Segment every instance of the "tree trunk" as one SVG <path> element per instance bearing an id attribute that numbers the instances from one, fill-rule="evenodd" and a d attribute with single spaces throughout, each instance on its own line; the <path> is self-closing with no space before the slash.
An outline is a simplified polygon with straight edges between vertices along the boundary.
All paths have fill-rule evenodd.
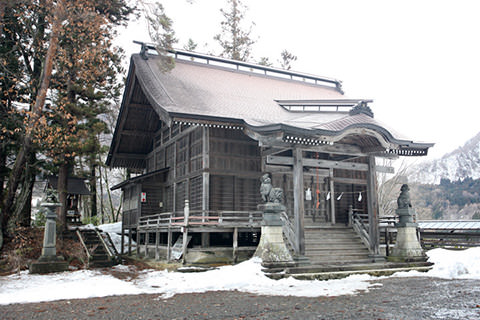
<path id="1" fill-rule="evenodd" d="M 35 155 L 31 153 L 31 158 L 27 164 L 22 185 L 20 194 L 17 196 L 14 214 L 12 215 L 10 225 L 20 226 L 25 227 L 29 227 L 31 224 L 31 206 L 33 190 L 35 181 L 35 177 L 36 171 L 34 163 L 35 163 Z"/>
<path id="2" fill-rule="evenodd" d="M 90 203 L 91 207 L 91 215 L 92 217 L 97 215 L 97 197 L 96 176 L 96 166 L 94 162 L 94 160 L 93 159 L 90 163 L 91 174 L 90 177 L 90 190 L 91 196 L 90 194 L 91 199 Z"/>
<path id="3" fill-rule="evenodd" d="M 23 140 L 22 146 L 18 153 L 7 183 L 7 193 L 1 208 L 0 209 L 0 233 L 6 233 L 6 223 L 11 216 L 13 211 L 13 206 L 16 194 L 26 162 L 32 150 L 33 131 L 42 113 L 42 112 L 50 82 L 53 66 L 54 59 L 56 54 L 58 42 L 58 38 L 62 23 L 65 10 L 64 5 L 64 1 L 60 0 L 57 4 L 53 21 L 51 36 L 49 42 L 49 46 L 47 51 L 39 89 L 36 96 L 35 103 L 32 108 L 32 112 L 26 127 L 26 131 Z M 3 240 L 0 244 L 0 249 L 2 248 Z"/>
<path id="4" fill-rule="evenodd" d="M 67 202 L 68 182 L 68 178 L 69 166 L 67 161 L 64 161 L 59 167 L 58 182 L 57 184 L 58 198 L 60 205 L 58 213 L 58 219 L 60 226 L 60 232 L 67 231 Z"/>

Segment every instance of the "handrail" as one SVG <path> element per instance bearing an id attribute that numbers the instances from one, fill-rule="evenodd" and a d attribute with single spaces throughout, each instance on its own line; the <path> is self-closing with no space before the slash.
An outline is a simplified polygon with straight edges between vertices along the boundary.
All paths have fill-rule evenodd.
<path id="1" fill-rule="evenodd" d="M 287 215 L 285 211 L 280 214 L 280 217 L 283 223 L 283 232 L 288 242 L 295 252 L 298 253 L 297 250 L 297 246 L 294 226 L 293 225 Z"/>
<path id="2" fill-rule="evenodd" d="M 115 257 L 112 253 L 109 246 L 108 246 L 100 232 L 98 228 L 96 228 L 94 229 L 97 235 L 97 236 L 100 240 L 108 255 L 111 259 Z"/>
<path id="3" fill-rule="evenodd" d="M 83 242 L 83 238 L 79 230 L 77 228 L 76 233 L 77 235 L 83 248 L 84 248 L 87 255 L 87 259 L 90 260 L 91 256 L 91 255 L 84 241 Z"/>
<path id="4" fill-rule="evenodd" d="M 356 212 L 352 212 L 348 214 L 352 217 L 352 224 L 353 228 L 355 231 L 360 237 L 365 246 L 370 249 L 371 248 L 370 243 L 370 236 L 368 231 L 369 229 L 368 228 L 363 221 L 362 217 L 363 215 Z"/>

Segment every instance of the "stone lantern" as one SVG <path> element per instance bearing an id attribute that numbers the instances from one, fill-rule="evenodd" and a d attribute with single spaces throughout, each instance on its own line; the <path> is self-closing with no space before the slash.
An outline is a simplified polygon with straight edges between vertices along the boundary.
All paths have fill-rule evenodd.
<path id="1" fill-rule="evenodd" d="M 48 273 L 66 271 L 68 270 L 68 263 L 61 257 L 56 255 L 56 216 L 55 210 L 62 205 L 58 202 L 54 193 L 48 189 L 45 201 L 41 203 L 41 207 L 45 209 L 46 213 L 46 219 L 42 252 L 41 257 L 30 265 L 30 273 Z"/>

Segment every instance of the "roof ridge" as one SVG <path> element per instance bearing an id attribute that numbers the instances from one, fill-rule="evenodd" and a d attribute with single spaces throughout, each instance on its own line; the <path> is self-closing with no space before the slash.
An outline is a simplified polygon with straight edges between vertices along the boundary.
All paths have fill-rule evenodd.
<path id="1" fill-rule="evenodd" d="M 342 81 L 337 79 L 300 72 L 265 66 L 255 63 L 241 61 L 205 54 L 179 49 L 173 49 L 166 51 L 171 54 L 177 59 L 182 59 L 179 57 L 187 57 L 181 60 L 201 59 L 204 60 L 206 65 L 209 65 L 213 62 L 224 66 L 229 65 L 233 66 L 232 70 L 249 71 L 254 74 L 263 74 L 267 76 L 274 74 L 283 76 L 292 80 L 303 81 L 309 80 L 311 84 L 323 85 L 328 84 L 343 94 Z M 143 59 L 148 59 L 148 50 L 156 50 L 156 45 L 138 41 L 133 42 L 142 46 L 140 53 Z M 251 70 L 261 71 L 256 73 Z"/>

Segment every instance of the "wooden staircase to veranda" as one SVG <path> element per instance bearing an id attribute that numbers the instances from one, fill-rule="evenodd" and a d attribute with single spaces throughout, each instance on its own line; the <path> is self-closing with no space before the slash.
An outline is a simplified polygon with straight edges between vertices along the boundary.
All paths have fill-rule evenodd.
<path id="1" fill-rule="evenodd" d="M 305 255 L 309 260 L 312 265 L 340 265 L 351 264 L 368 263 L 372 262 L 369 251 L 364 244 L 361 239 L 352 228 L 344 225 L 312 225 L 305 227 Z"/>

